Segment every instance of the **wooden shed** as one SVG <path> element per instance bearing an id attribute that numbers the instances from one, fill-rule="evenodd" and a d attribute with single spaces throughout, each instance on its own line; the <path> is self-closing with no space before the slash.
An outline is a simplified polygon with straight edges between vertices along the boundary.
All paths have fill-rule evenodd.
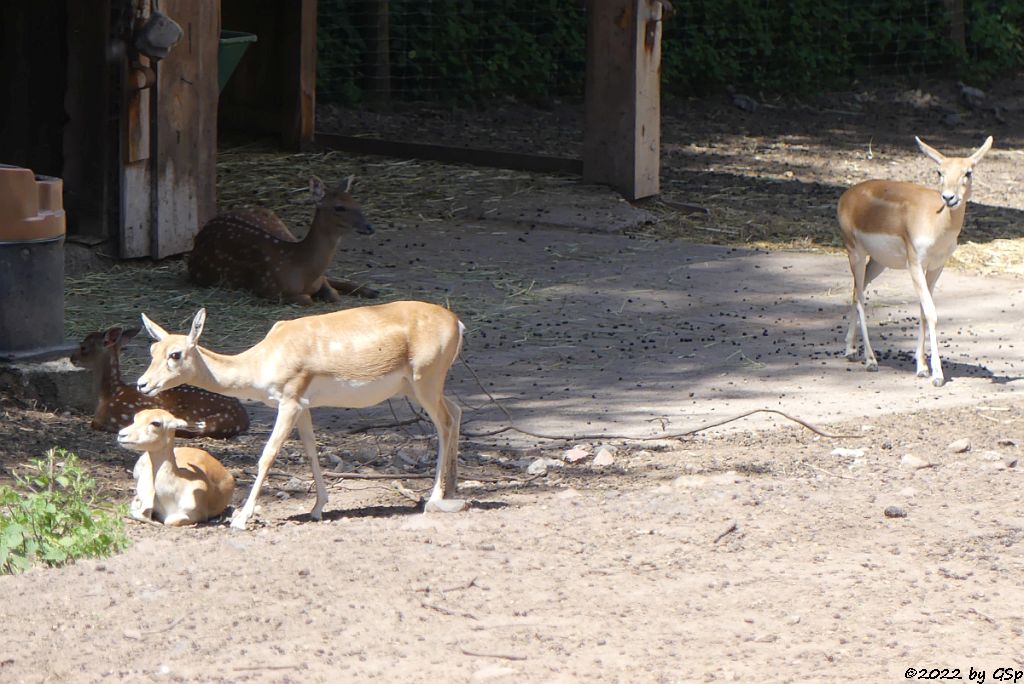
<path id="1" fill-rule="evenodd" d="M 69 241 L 102 246 L 105 252 L 122 258 L 143 257 L 161 258 L 190 250 L 195 231 L 216 211 L 216 160 L 218 125 L 259 134 L 277 134 L 283 145 L 295 149 L 314 144 L 317 0 L 4 0 L 0 5 L 0 156 L 0 161 L 64 179 Z M 611 184 L 630 200 L 658 192 L 660 24 L 664 0 L 589 0 L 586 126 L 582 171 L 589 180 Z M 154 11 L 162 12 L 181 27 L 182 36 L 163 59 L 150 59 L 137 49 L 139 31 Z M 255 33 L 258 39 L 223 92 L 218 93 L 218 52 L 221 29 Z"/>
<path id="2" fill-rule="evenodd" d="M 298 145 L 299 109 L 306 111 L 311 136 L 313 95 L 311 84 L 305 100 L 287 91 L 302 80 L 290 76 L 300 60 L 300 26 L 306 26 L 306 54 L 315 50 L 315 0 L 75 0 L 3 0 L 0 10 L 0 136 L 0 161 L 64 179 L 69 241 L 104 246 L 104 252 L 124 258 L 143 257 L 161 258 L 189 250 L 198 227 L 216 211 L 216 163 L 218 116 L 218 51 L 221 25 L 253 26 L 263 32 L 261 50 L 253 52 L 274 71 L 258 75 L 259 87 L 225 97 L 226 125 L 244 120 L 246 129 L 278 133 L 287 144 Z M 136 49 L 136 37 L 155 8 L 181 26 L 181 36 L 164 59 L 151 59 Z"/>

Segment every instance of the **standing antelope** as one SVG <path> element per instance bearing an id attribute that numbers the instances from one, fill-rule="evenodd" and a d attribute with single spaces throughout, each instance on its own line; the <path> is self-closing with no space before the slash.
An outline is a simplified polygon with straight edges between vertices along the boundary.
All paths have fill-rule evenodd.
<path id="1" fill-rule="evenodd" d="M 239 400 L 186 385 L 182 385 L 157 397 L 150 397 L 141 393 L 134 384 L 130 385 L 122 382 L 119 366 L 119 352 L 141 329 L 135 328 L 124 330 L 120 327 L 113 327 L 103 332 L 92 332 L 85 337 L 70 359 L 74 365 L 91 370 L 93 374 L 96 405 L 91 427 L 96 430 L 115 432 L 132 423 L 135 413 L 144 409 L 164 408 L 190 423 L 196 431 L 182 429 L 179 434 L 186 437 L 200 437 L 229 438 L 246 431 L 249 426 L 249 416 Z"/>
<path id="2" fill-rule="evenodd" d="M 169 526 L 182 526 L 204 521 L 222 514 L 230 502 L 234 491 L 234 479 L 219 461 L 205 450 L 188 447 L 174 448 L 175 431 L 188 426 L 187 422 L 162 409 L 147 409 L 136 414 L 133 423 L 118 432 L 118 443 L 127 448 L 144 452 L 133 469 L 137 493 L 130 507 L 132 517 L 143 520 L 155 520 Z"/>
<path id="3" fill-rule="evenodd" d="M 426 411 L 438 433 L 438 461 L 434 487 L 424 509 L 428 511 L 456 511 L 464 509 L 466 502 L 450 499 L 456 488 L 457 454 L 461 409 L 444 396 L 444 384 L 449 370 L 460 350 L 464 326 L 452 312 L 431 303 L 404 301 L 381 305 L 351 309 L 275 323 L 264 339 L 246 351 L 232 356 L 217 353 L 197 345 L 205 323 L 205 308 L 196 312 L 189 335 L 170 334 L 143 314 L 142 319 L 149 334 L 156 340 L 151 346 L 152 363 L 138 381 L 139 390 L 151 396 L 185 382 L 233 396 L 259 401 L 278 409 L 275 425 L 259 460 L 257 476 L 243 508 L 235 514 L 230 526 L 243 530 L 253 512 L 257 495 L 280 448 L 296 425 L 318 489 L 311 516 L 319 521 L 328 497 L 318 458 L 310 409 L 316 407 L 366 408 L 395 396 L 406 396 L 418 402 Z"/>
<path id="4" fill-rule="evenodd" d="M 230 211 L 219 214 L 206 223 L 195 237 L 194 246 L 188 261 L 189 276 L 196 283 L 207 286 L 221 284 L 235 288 L 249 290 L 262 297 L 305 305 L 311 305 L 314 297 L 334 302 L 340 301 L 339 288 L 345 293 L 372 298 L 378 296 L 376 291 L 348 281 L 326 277 L 325 272 L 335 255 L 340 238 L 350 230 L 367 236 L 375 231 L 350 193 L 354 178 L 350 176 L 344 184 L 329 192 L 322 181 L 315 176 L 310 179 L 310 189 L 316 208 L 311 227 L 301 242 L 295 238 L 281 219 L 268 209 Z"/>
<path id="5" fill-rule="evenodd" d="M 853 292 L 850 324 L 846 339 L 846 358 L 856 359 L 858 328 L 863 337 L 865 367 L 870 371 L 877 371 L 877 361 L 869 342 L 864 305 L 864 292 L 869 283 L 886 268 L 907 269 L 920 302 L 921 319 L 919 341 L 916 352 L 917 376 L 926 377 L 929 373 L 925 350 L 925 331 L 929 335 L 932 385 L 943 386 L 944 380 L 936 337 L 936 311 L 932 297 L 934 286 L 948 258 L 956 248 L 972 186 L 972 170 L 992 146 L 993 140 L 990 135 L 982 146 L 965 158 L 947 157 L 917 138 L 916 142 L 923 153 L 938 164 L 939 190 L 908 182 L 885 180 L 870 180 L 859 183 L 843 193 L 838 204 L 838 219 L 853 276 Z"/>

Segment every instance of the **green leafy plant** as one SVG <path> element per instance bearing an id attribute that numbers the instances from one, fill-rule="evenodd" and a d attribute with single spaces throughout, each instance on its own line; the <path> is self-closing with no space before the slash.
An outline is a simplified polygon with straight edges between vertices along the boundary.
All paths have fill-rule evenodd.
<path id="1" fill-rule="evenodd" d="M 28 473 L 15 475 L 15 487 L 0 486 L 0 573 L 20 573 L 39 562 L 54 566 L 62 565 L 82 557 L 106 557 L 128 545 L 124 524 L 126 508 L 123 504 L 104 511 L 96 505 L 96 482 L 82 470 L 75 455 L 62 449 L 55 448 L 48 451 L 45 459 L 37 459 L 32 462 Z"/>

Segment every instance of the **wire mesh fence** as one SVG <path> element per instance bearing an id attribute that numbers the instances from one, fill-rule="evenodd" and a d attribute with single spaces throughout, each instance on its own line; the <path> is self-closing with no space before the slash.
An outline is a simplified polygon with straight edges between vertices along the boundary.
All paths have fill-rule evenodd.
<path id="1" fill-rule="evenodd" d="M 587 1 L 581 0 L 319 0 L 318 129 L 337 133 L 460 146 L 575 156 L 582 141 L 582 101 L 585 72 Z M 854 79 L 955 75 L 965 63 L 978 78 L 1024 64 L 1024 0 L 719 0 L 674 0 L 664 24 L 662 86 L 667 97 L 709 94 L 730 86 L 765 93 L 808 93 L 848 87 Z"/>

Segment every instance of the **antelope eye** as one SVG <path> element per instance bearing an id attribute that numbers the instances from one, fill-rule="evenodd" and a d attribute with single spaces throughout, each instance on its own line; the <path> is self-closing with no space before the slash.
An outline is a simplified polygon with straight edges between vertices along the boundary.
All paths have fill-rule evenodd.
<path id="1" fill-rule="evenodd" d="M 970 179 L 972 176 L 973 172 L 972 170 L 968 170 L 965 174 L 966 179 Z"/>
<path id="2" fill-rule="evenodd" d="M 336 212 L 345 212 L 349 209 L 345 206 L 339 204 L 334 207 Z"/>
<path id="3" fill-rule="evenodd" d="M 181 351 L 174 351 L 169 354 L 169 358 L 176 361 L 181 359 L 182 355 Z"/>
<path id="4" fill-rule="evenodd" d="M 162 422 L 158 420 L 155 420 L 150 423 L 151 426 L 158 428 L 162 427 Z"/>

